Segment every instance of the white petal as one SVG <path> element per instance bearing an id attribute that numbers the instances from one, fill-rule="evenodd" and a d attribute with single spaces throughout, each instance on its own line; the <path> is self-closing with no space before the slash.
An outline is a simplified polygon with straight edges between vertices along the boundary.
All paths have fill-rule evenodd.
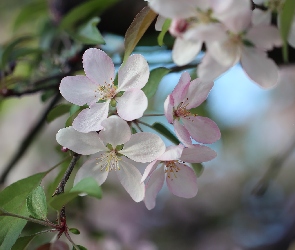
<path id="1" fill-rule="evenodd" d="M 144 183 L 140 182 L 142 177 L 138 169 L 131 164 L 120 160 L 119 164 L 120 168 L 121 169 L 116 171 L 118 177 L 121 183 L 126 190 L 130 195 L 132 199 L 136 202 L 139 202 L 143 200 L 145 192 L 145 188 Z"/>
<path id="2" fill-rule="evenodd" d="M 79 154 L 86 155 L 88 155 L 96 153 L 100 151 L 104 151 L 108 150 L 100 139 L 97 133 L 95 132 L 85 133 L 81 133 L 77 131 L 72 127 L 68 127 L 59 130 L 56 136 L 56 139 L 59 144 Z"/>
<path id="3" fill-rule="evenodd" d="M 187 93 L 189 86 L 191 78 L 188 72 L 184 71 L 186 72 L 183 72 L 180 78 L 178 83 L 174 89 L 171 94 L 173 98 L 173 106 L 176 107 L 183 101 Z"/>
<path id="4" fill-rule="evenodd" d="M 166 179 L 167 185 L 169 189 L 174 195 L 185 198 L 190 198 L 194 197 L 197 193 L 198 190 L 197 185 L 197 179 L 195 174 L 193 170 L 189 167 L 185 165 L 180 163 L 175 163 L 179 167 L 179 171 L 175 175 L 171 174 L 169 179 L 167 174 Z"/>
<path id="5" fill-rule="evenodd" d="M 244 48 L 241 60 L 241 64 L 244 70 L 251 79 L 258 84 L 263 88 L 270 88 L 276 85 L 278 81 L 278 68 L 276 64 L 270 59 L 268 59 L 266 53 L 254 48 Z"/>
<path id="6" fill-rule="evenodd" d="M 165 174 L 162 167 L 157 169 L 152 173 L 152 174 L 149 179 L 146 186 L 146 190 L 145 195 L 144 202 L 148 210 L 149 209 L 150 210 L 154 208 L 155 206 L 156 197 L 159 192 L 161 189 L 164 183 L 165 178 Z"/>
<path id="7" fill-rule="evenodd" d="M 184 148 L 184 149 L 180 158 L 182 161 L 190 163 L 199 163 L 209 161 L 215 158 L 217 155 L 215 151 L 208 147 L 203 145 L 193 145 L 192 147 L 188 148 Z"/>
<path id="8" fill-rule="evenodd" d="M 90 105 L 94 103 L 100 99 L 100 95 L 99 95 L 95 92 L 97 89 L 98 85 L 94 83 L 88 78 L 85 76 L 67 76 L 62 79 L 59 87 L 61 95 L 68 101 L 72 103 L 77 105 L 82 106 L 85 104 L 89 104 Z"/>
<path id="9" fill-rule="evenodd" d="M 194 42 L 187 40 L 182 39 L 178 37 L 175 41 L 174 44 L 172 52 L 172 56 L 174 63 L 178 65 L 178 66 L 182 66 L 187 64 L 194 60 L 198 53 L 200 52 L 203 41 Z"/>
<path id="10" fill-rule="evenodd" d="M 186 146 L 191 146 L 192 144 L 191 140 L 190 135 L 186 128 L 176 119 L 175 121 L 174 119 L 174 128 L 177 138 Z"/>
<path id="11" fill-rule="evenodd" d="M 122 118 L 127 121 L 131 121 L 139 118 L 143 116 L 143 114 L 147 108 L 148 106 L 148 100 L 146 96 L 142 90 L 138 89 L 133 89 L 135 90 L 131 90 L 124 92 L 124 93 L 121 97 L 117 98 L 116 97 L 117 103 L 117 109 L 118 115 Z"/>
<path id="12" fill-rule="evenodd" d="M 102 126 L 105 128 L 101 131 L 100 130 L 99 136 L 102 140 L 103 142 L 111 144 L 114 148 L 118 145 L 124 144 L 126 142 L 130 139 L 131 135 L 130 127 L 129 126 L 126 121 L 125 121 L 121 118 L 115 115 L 109 117 L 102 122 Z"/>
<path id="13" fill-rule="evenodd" d="M 168 95 L 164 103 L 164 110 L 165 116 L 167 120 L 170 124 L 173 122 L 173 105 L 174 103 L 172 95 Z"/>
<path id="14" fill-rule="evenodd" d="M 213 81 L 202 81 L 199 77 L 191 82 L 188 89 L 187 94 L 184 99 L 185 99 L 184 103 L 189 105 L 185 108 L 189 109 L 194 108 L 198 106 L 206 100 L 208 95 L 214 84 L 213 85 Z"/>
<path id="15" fill-rule="evenodd" d="M 97 181 L 98 185 L 102 185 L 105 181 L 107 177 L 109 172 L 104 170 L 102 172 L 100 167 L 98 167 L 98 165 L 99 161 L 97 157 L 96 159 L 92 159 L 85 162 L 80 168 L 77 173 L 75 177 L 74 184 L 75 185 L 83 179 L 88 177 L 92 177 Z"/>
<path id="16" fill-rule="evenodd" d="M 162 27 L 166 19 L 165 17 L 159 15 L 157 18 L 155 25 L 155 30 L 157 31 L 161 31 L 162 29 Z"/>
<path id="17" fill-rule="evenodd" d="M 102 50 L 94 48 L 90 48 L 85 51 L 83 55 L 83 64 L 84 70 L 86 74 L 91 80 L 100 85 L 105 85 L 114 81 L 114 76 L 115 70 L 114 65 L 111 58 L 104 52 Z"/>
<path id="18" fill-rule="evenodd" d="M 255 26 L 259 24 L 263 24 L 268 25 L 271 23 L 271 11 L 263 11 L 259 9 L 254 9 L 252 12 L 252 24 Z"/>
<path id="19" fill-rule="evenodd" d="M 209 144 L 213 143 L 218 140 L 219 140 L 221 135 L 218 127 L 215 122 L 210 119 L 206 117 L 196 116 L 191 116 L 186 118 L 182 118 L 183 123 L 185 127 L 188 131 L 191 137 L 198 142 Z"/>
<path id="20" fill-rule="evenodd" d="M 74 120 L 72 126 L 73 124 L 74 130 L 75 129 L 80 132 L 87 133 L 93 131 L 98 131 L 102 129 L 103 128 L 101 124 L 102 121 L 107 118 L 109 109 L 109 100 L 108 102 L 100 103 L 96 103 L 90 106 L 91 107 L 83 110 L 82 110 Z"/>
<path id="21" fill-rule="evenodd" d="M 232 66 L 225 66 L 219 63 L 207 52 L 203 58 L 200 64 L 197 68 L 197 74 L 202 80 L 207 81 L 212 81 L 214 80 L 229 69 Z"/>
<path id="22" fill-rule="evenodd" d="M 139 89 L 143 88 L 146 84 L 148 80 L 149 76 L 149 67 L 147 62 L 143 56 L 138 54 L 134 54 L 136 55 L 131 55 L 127 60 L 120 68 L 118 74 L 118 91 L 125 91 L 133 89 Z"/>
<path id="23" fill-rule="evenodd" d="M 181 157 L 184 146 L 180 144 L 175 146 L 170 146 L 166 148 L 166 150 L 164 154 L 157 159 L 163 161 L 168 161 L 177 160 Z"/>
<path id="24" fill-rule="evenodd" d="M 142 177 L 141 182 L 144 182 L 147 177 L 151 175 L 154 170 L 155 170 L 159 163 L 159 161 L 157 160 L 155 160 L 153 161 L 147 165 L 147 166 Z"/>
<path id="25" fill-rule="evenodd" d="M 165 152 L 166 147 L 162 139 L 157 135 L 152 133 L 146 132 L 143 132 L 131 135 L 131 139 L 128 142 L 124 144 L 124 148 L 120 151 L 118 152 L 137 162 L 143 162 L 141 163 L 150 162 L 156 159 Z"/>

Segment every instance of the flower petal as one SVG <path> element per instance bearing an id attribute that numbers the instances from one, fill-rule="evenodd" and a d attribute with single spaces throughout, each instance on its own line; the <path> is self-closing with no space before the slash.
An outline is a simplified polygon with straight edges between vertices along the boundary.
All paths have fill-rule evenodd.
<path id="1" fill-rule="evenodd" d="M 59 144 L 79 154 L 86 155 L 88 155 L 96 153 L 100 151 L 104 151 L 108 150 L 100 139 L 97 133 L 95 132 L 86 133 L 82 133 L 77 131 L 72 127 L 68 127 L 59 130 L 56 136 L 56 139 Z"/>
<path id="2" fill-rule="evenodd" d="M 91 105 L 92 104 L 99 100 L 100 96 L 94 91 L 96 91 L 98 86 L 87 77 L 85 76 L 67 76 L 62 79 L 59 87 L 61 95 L 68 101 L 72 103 L 77 105 L 82 106 L 85 104 Z"/>
<path id="3" fill-rule="evenodd" d="M 147 166 L 142 177 L 141 182 L 144 182 L 147 177 L 151 175 L 154 170 L 155 170 L 159 163 L 159 161 L 157 160 L 155 160 L 153 161 L 147 165 Z"/>
<path id="4" fill-rule="evenodd" d="M 191 82 L 188 89 L 187 94 L 184 99 L 184 103 L 189 104 L 185 107 L 188 109 L 194 108 L 198 106 L 206 100 L 208 95 L 214 84 L 213 81 L 202 81 L 199 77 Z"/>
<path id="5" fill-rule="evenodd" d="M 163 161 L 168 161 L 177 160 L 181 157 L 184 146 L 180 144 L 179 145 L 171 146 L 167 147 L 165 153 L 158 158 L 158 160 Z"/>
<path id="6" fill-rule="evenodd" d="M 94 48 L 90 48 L 85 51 L 83 55 L 83 65 L 86 76 L 90 78 L 91 80 L 100 85 L 103 85 L 110 84 L 114 81 L 115 71 L 114 65 L 111 58 L 103 51 L 99 49 Z"/>
<path id="7" fill-rule="evenodd" d="M 179 37 L 175 40 L 173 47 L 172 54 L 173 62 L 179 66 L 182 66 L 187 64 L 194 60 L 197 55 L 200 51 L 202 46 L 203 41 L 193 41 L 185 40 Z"/>
<path id="8" fill-rule="evenodd" d="M 175 175 L 177 176 L 170 175 L 169 179 L 167 174 L 166 179 L 166 180 L 168 188 L 174 195 L 185 198 L 190 198 L 194 197 L 197 193 L 198 190 L 197 185 L 197 179 L 193 169 L 185 165 L 180 163 L 176 163 L 176 164 L 179 169 L 179 170 Z"/>
<path id="9" fill-rule="evenodd" d="M 174 125 L 174 129 L 177 137 L 184 145 L 190 147 L 192 144 L 191 140 L 190 135 L 187 129 L 176 119 L 173 124 Z"/>
<path id="10" fill-rule="evenodd" d="M 88 177 L 92 177 L 97 181 L 98 185 L 102 185 L 105 181 L 108 175 L 109 171 L 101 170 L 101 168 L 99 168 L 97 163 L 99 163 L 98 158 L 97 158 L 86 161 L 82 166 L 81 166 L 77 173 L 75 177 L 74 184 L 75 185 L 83 179 Z"/>
<path id="11" fill-rule="evenodd" d="M 140 182 L 142 177 L 138 169 L 134 166 L 133 165 L 122 160 L 122 161 L 119 162 L 120 170 L 116 171 L 118 177 L 121 183 L 126 190 L 130 195 L 132 199 L 136 202 L 139 202 L 143 200 L 145 192 L 145 188 L 144 183 Z"/>
<path id="12" fill-rule="evenodd" d="M 102 121 L 107 118 L 109 109 L 109 101 L 102 103 L 96 103 L 90 106 L 91 107 L 83 110 L 82 110 L 74 120 L 72 125 L 76 130 L 83 133 L 87 133 L 93 131 L 98 131 L 102 129 L 103 127 L 101 124 Z"/>
<path id="13" fill-rule="evenodd" d="M 142 90 L 138 89 L 133 89 L 135 90 L 130 90 L 125 92 L 122 96 L 116 99 L 117 101 L 117 109 L 118 115 L 122 118 L 127 121 L 131 121 L 139 118 L 143 116 L 143 114 L 147 108 L 148 106 L 148 100 L 146 96 Z"/>
<path id="14" fill-rule="evenodd" d="M 162 139 L 157 135 L 152 133 L 146 132 L 142 132 L 135 134 L 131 135 L 131 137 L 129 141 L 124 144 L 124 148 L 118 152 L 137 162 L 143 162 L 141 163 L 150 162 L 156 159 L 165 152 L 166 147 Z"/>
<path id="15" fill-rule="evenodd" d="M 170 124 L 173 123 L 173 107 L 174 103 L 172 95 L 168 95 L 164 103 L 164 110 L 165 116 L 167 120 Z"/>
<path id="16" fill-rule="evenodd" d="M 157 31 L 161 31 L 162 29 L 162 27 L 166 19 L 165 17 L 158 15 L 155 25 L 155 30 Z"/>
<path id="17" fill-rule="evenodd" d="M 101 125 L 105 128 L 101 132 L 100 130 L 99 136 L 103 142 L 108 143 L 110 143 L 113 147 L 114 148 L 118 145 L 119 145 L 123 144 L 129 140 L 131 136 L 131 132 L 129 127 L 126 121 L 125 121 L 121 118 L 115 115 L 113 115 L 104 120 Z"/>
<path id="18" fill-rule="evenodd" d="M 189 86 L 191 78 L 188 72 L 187 73 L 186 71 L 182 73 L 178 83 L 174 89 L 171 94 L 173 98 L 174 103 L 173 104 L 174 107 L 177 107 L 184 99 L 187 93 Z"/>
<path id="19" fill-rule="evenodd" d="M 209 144 L 213 143 L 218 140 L 219 140 L 221 135 L 218 127 L 215 122 L 210 119 L 206 117 L 196 116 L 190 116 L 190 117 L 182 119 L 183 123 L 185 127 L 188 131 L 191 137 L 198 142 Z"/>
<path id="20" fill-rule="evenodd" d="M 133 89 L 139 89 L 143 88 L 146 84 L 148 80 L 149 76 L 149 67 L 147 62 L 143 56 L 138 54 L 134 54 L 136 55 L 131 55 L 127 60 L 120 68 L 118 72 L 118 91 L 125 91 Z"/>
<path id="21" fill-rule="evenodd" d="M 242 57 L 241 60 L 241 64 L 244 70 L 251 79 L 265 89 L 270 88 L 276 85 L 278 81 L 278 68 L 274 61 L 270 59 L 268 59 L 266 53 L 257 49 L 253 48 L 247 48 L 245 47 L 243 51 Z"/>
<path id="22" fill-rule="evenodd" d="M 164 183 L 165 178 L 165 174 L 163 169 L 162 167 L 155 170 L 150 177 L 147 183 L 146 188 L 144 202 L 148 210 L 149 209 L 150 210 L 154 208 L 155 206 L 156 197 L 159 192 L 161 189 Z"/>
<path id="23" fill-rule="evenodd" d="M 263 11 L 257 8 L 252 11 L 252 24 L 255 26 L 261 24 L 269 25 L 271 22 L 271 11 Z"/>
<path id="24" fill-rule="evenodd" d="M 208 147 L 203 145 L 193 145 L 192 147 L 188 148 L 184 148 L 181 156 L 180 159 L 181 160 L 185 162 L 192 163 L 197 163 L 206 162 L 211 160 L 215 158 L 217 155 L 215 151 Z"/>

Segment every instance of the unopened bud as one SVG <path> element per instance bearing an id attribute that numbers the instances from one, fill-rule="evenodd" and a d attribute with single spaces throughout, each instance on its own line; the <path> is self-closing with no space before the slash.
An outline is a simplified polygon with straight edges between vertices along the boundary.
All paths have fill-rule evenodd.
<path id="1" fill-rule="evenodd" d="M 63 152 L 67 152 L 69 149 L 65 147 L 62 147 L 61 150 Z"/>

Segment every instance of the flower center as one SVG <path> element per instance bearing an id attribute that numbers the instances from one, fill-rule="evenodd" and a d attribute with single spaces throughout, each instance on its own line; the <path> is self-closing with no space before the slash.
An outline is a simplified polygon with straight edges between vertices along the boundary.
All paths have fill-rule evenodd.
<path id="1" fill-rule="evenodd" d="M 183 117 L 186 118 L 192 116 L 197 116 L 197 114 L 192 114 L 187 108 L 187 107 L 189 103 L 187 103 L 181 102 L 176 109 L 175 111 L 174 109 L 174 118 L 179 118 Z"/>
<path id="2" fill-rule="evenodd" d="M 120 170 L 119 163 L 117 163 L 121 160 L 118 156 L 116 152 L 116 150 L 112 150 L 112 151 L 105 153 L 100 157 L 95 159 L 99 161 L 99 162 L 96 163 L 97 167 L 101 169 L 101 171 L 109 171 L 116 170 L 114 171 Z"/>
<path id="3" fill-rule="evenodd" d="M 97 92 L 99 95 L 99 100 L 105 100 L 112 99 L 116 96 L 117 92 L 117 90 L 116 86 L 112 83 L 107 83 L 109 84 L 101 85 L 94 91 Z"/>
<path id="4" fill-rule="evenodd" d="M 177 178 L 177 172 L 181 169 L 175 164 L 179 161 L 173 160 L 175 161 L 169 161 L 165 162 L 165 173 L 167 173 L 167 177 L 171 179 L 172 180 L 174 179 L 172 178 Z"/>

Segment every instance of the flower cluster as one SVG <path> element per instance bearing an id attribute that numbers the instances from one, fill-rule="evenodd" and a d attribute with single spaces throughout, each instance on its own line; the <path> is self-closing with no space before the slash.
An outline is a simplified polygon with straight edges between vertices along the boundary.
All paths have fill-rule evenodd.
<path id="1" fill-rule="evenodd" d="M 248 76 L 255 82 L 264 88 L 269 88 L 274 86 L 278 81 L 278 67 L 271 59 L 267 58 L 266 51 L 271 50 L 273 47 L 282 45 L 279 30 L 274 26 L 270 24 L 271 13 L 274 12 L 280 13 L 284 0 L 255 0 L 254 2 L 258 4 L 262 4 L 269 9 L 264 12 L 258 9 L 252 10 L 252 2 L 249 0 L 210 0 L 206 1 L 202 0 L 185 0 L 181 1 L 175 0 L 149 0 L 149 6 L 162 17 L 158 20 L 171 19 L 171 24 L 169 30 L 172 35 L 176 37 L 172 54 L 174 62 L 180 66 L 191 62 L 200 51 L 204 42 L 206 49 L 206 53 L 197 69 L 197 75 L 204 80 L 208 81 L 212 81 L 240 61 L 242 67 Z M 288 40 L 291 46 L 294 46 L 295 36 L 295 22 L 293 22 Z M 157 28 L 158 30 L 160 25 L 158 22 Z"/>
<path id="2" fill-rule="evenodd" d="M 149 66 L 142 55 L 131 55 L 118 71 L 118 80 L 115 84 L 115 69 L 111 58 L 101 50 L 93 48 L 85 51 L 83 58 L 83 64 L 86 76 L 68 76 L 62 79 L 60 86 L 60 91 L 64 98 L 74 104 L 81 106 L 88 105 L 89 107 L 82 110 L 74 120 L 72 126 L 59 130 L 56 136 L 57 142 L 61 145 L 81 155 L 89 155 L 96 154 L 94 158 L 87 160 L 77 173 L 75 183 L 90 176 L 96 179 L 99 185 L 103 184 L 111 171 L 115 172 L 122 185 L 130 195 L 133 200 L 137 202 L 144 201 L 148 209 L 152 209 L 155 205 L 155 199 L 164 182 L 165 175 L 169 190 L 175 195 L 186 198 L 194 197 L 197 192 L 196 175 L 189 164 L 208 161 L 216 157 L 216 152 L 206 146 L 199 144 L 194 144 L 193 140 L 206 144 L 216 142 L 220 137 L 220 132 L 217 126 L 212 120 L 191 113 L 190 110 L 200 105 L 206 98 L 213 85 L 211 81 L 192 80 L 187 72 L 183 73 L 179 82 L 164 104 L 165 115 L 169 123 L 174 124 L 175 132 L 181 144 L 167 147 L 159 135 L 150 132 L 132 131 L 131 127 L 132 123 L 138 123 L 139 119 L 143 116 L 148 104 L 148 100 L 145 94 L 141 89 L 146 85 L 149 77 Z M 143 177 L 137 167 L 138 163 L 147 163 Z"/>

